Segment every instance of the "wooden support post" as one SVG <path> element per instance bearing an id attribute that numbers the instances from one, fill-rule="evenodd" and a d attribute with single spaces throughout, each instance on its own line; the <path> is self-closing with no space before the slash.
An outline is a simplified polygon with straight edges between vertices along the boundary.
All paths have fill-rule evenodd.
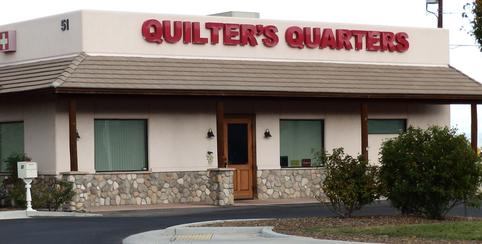
<path id="1" fill-rule="evenodd" d="M 70 98 L 72 99 L 69 99 L 69 104 L 68 108 L 69 112 L 69 137 L 70 159 L 70 171 L 78 171 L 78 167 L 77 148 L 77 136 L 76 115 L 76 103 L 75 99 Z"/>
<path id="2" fill-rule="evenodd" d="M 217 132 L 217 148 L 218 164 L 218 168 L 222 168 L 226 167 L 226 162 L 225 157 L 226 153 L 224 151 L 224 103 L 220 101 L 219 100 L 216 104 L 216 112 Z"/>
<path id="3" fill-rule="evenodd" d="M 361 154 L 363 158 L 364 159 L 368 161 L 368 111 L 367 104 L 362 102 L 360 110 L 361 120 Z"/>
<path id="4" fill-rule="evenodd" d="M 471 106 L 471 145 L 473 150 L 477 153 L 478 149 L 478 126 L 477 109 L 477 105 L 476 103 L 472 103 Z"/>

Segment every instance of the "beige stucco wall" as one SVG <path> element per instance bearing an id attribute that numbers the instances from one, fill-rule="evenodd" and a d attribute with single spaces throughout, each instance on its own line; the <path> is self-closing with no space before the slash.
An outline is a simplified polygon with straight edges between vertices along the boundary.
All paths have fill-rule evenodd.
<path id="1" fill-rule="evenodd" d="M 448 31 L 439 29 L 359 25 L 355 24 L 327 23 L 278 20 L 231 18 L 207 16 L 182 16 L 140 13 L 130 13 L 91 11 L 79 11 L 28 21 L 0 26 L 0 31 L 17 30 L 17 51 L 13 53 L 0 53 L 0 65 L 50 58 L 84 52 L 94 55 L 146 56 L 165 57 L 274 60 L 378 63 L 393 64 L 448 65 Z M 210 128 L 216 131 L 215 100 L 143 98 L 100 97 L 96 98 L 79 98 L 78 103 L 78 130 L 80 137 L 78 144 L 79 171 L 94 172 L 94 118 L 140 118 L 148 120 L 149 142 L 149 169 L 155 171 L 200 170 L 216 167 L 216 139 L 206 139 L 206 132 Z M 359 154 L 361 145 L 359 107 L 358 103 L 342 102 L 334 103 L 290 101 L 232 101 L 226 100 L 227 113 L 250 113 L 256 115 L 256 156 L 259 169 L 279 169 L 279 119 L 325 119 L 325 146 L 327 150 L 342 146 L 348 154 Z M 67 101 L 62 98 L 49 98 L 40 100 L 10 101 L 0 103 L 0 121 L 25 120 L 25 148 L 27 153 L 39 163 L 40 173 L 57 173 L 70 170 Z M 143 21 L 152 18 L 163 20 L 184 20 L 204 22 L 208 21 L 250 24 L 272 24 L 278 27 L 279 44 L 273 48 L 244 46 L 206 45 L 163 44 L 159 45 L 144 41 L 140 31 Z M 303 27 L 340 28 L 400 32 L 409 33 L 410 49 L 405 53 L 304 49 L 289 48 L 284 41 L 285 28 L 294 25 Z M 431 124 L 449 125 L 449 105 L 386 104 L 369 105 L 369 118 L 406 118 L 409 125 L 425 127 Z M 382 141 L 391 135 L 369 135 L 369 155 L 371 161 L 376 162 L 378 149 Z M 69 19 L 70 27 L 68 31 L 60 31 L 61 19 Z M 206 155 L 209 150 L 215 155 L 212 163 L 207 162 Z M 265 129 L 270 129 L 274 137 L 266 139 L 263 135 Z M 202 36 L 208 36 L 204 30 Z"/>
<path id="2" fill-rule="evenodd" d="M 2 99 L 0 102 L 0 122 L 24 121 L 24 144 L 25 153 L 32 158 L 32 160 L 38 163 L 39 174 L 57 174 L 57 165 L 60 164 L 56 157 L 54 149 L 56 144 L 55 125 L 55 115 L 56 111 L 55 106 L 55 100 L 48 98 L 37 99 L 36 98 L 18 99 Z"/>
<path id="3" fill-rule="evenodd" d="M 205 136 L 209 128 L 216 131 L 215 102 L 205 102 L 177 99 L 148 99 L 136 98 L 119 100 L 101 99 L 78 99 L 78 105 L 77 124 L 80 137 L 78 141 L 78 151 L 79 171 L 95 172 L 94 153 L 94 119 L 148 119 L 148 154 L 149 170 L 158 172 L 175 171 L 204 170 L 210 168 L 217 167 L 217 161 L 216 156 L 211 164 L 207 162 L 207 152 L 211 151 L 216 155 L 216 138 L 209 139 Z M 60 168 L 67 169 L 69 165 L 60 161 Z M 65 130 L 63 138 L 68 141 L 68 130 Z"/>
<path id="4" fill-rule="evenodd" d="M 448 65 L 448 31 L 437 29 L 362 25 L 354 24 L 307 22 L 291 20 L 275 20 L 210 16 L 186 16 L 159 14 L 120 13 L 92 11 L 84 11 L 83 16 L 83 48 L 87 53 L 136 55 L 147 56 L 166 56 L 214 58 L 256 59 L 295 60 L 354 62 L 413 64 Z M 255 47 L 226 46 L 221 44 L 215 45 L 185 45 L 181 43 L 172 44 L 164 43 L 160 45 L 145 42 L 139 32 L 143 22 L 148 19 L 194 21 L 200 22 L 203 28 L 205 22 L 213 22 L 251 24 L 274 25 L 278 27 L 279 44 L 272 48 L 267 48 L 260 44 Z M 292 48 L 286 45 L 284 38 L 285 30 L 290 26 L 332 28 L 337 29 L 375 30 L 381 31 L 408 32 L 411 49 L 404 53 L 357 51 L 332 50 L 328 49 L 305 49 Z M 201 28 L 203 37 L 209 36 L 209 32 Z M 112 27 L 106 29 L 106 25 Z"/>
<path id="5" fill-rule="evenodd" d="M 411 125 L 416 127 L 427 128 L 432 125 L 450 126 L 450 105 L 430 105 L 418 104 L 412 103 L 414 104 L 370 104 L 369 111 L 369 118 L 387 119 L 404 118 L 407 120 L 407 126 Z M 378 163 L 380 146 L 384 140 L 398 136 L 396 135 L 369 135 L 368 146 L 369 159 L 371 163 Z"/>
<path id="6" fill-rule="evenodd" d="M 359 116 L 358 112 L 359 108 L 359 104 L 341 103 L 305 102 L 289 102 L 278 101 L 274 102 L 251 102 L 252 113 L 256 113 L 256 122 L 257 148 L 256 152 L 258 169 L 276 169 L 280 168 L 279 123 L 279 119 L 323 119 L 325 136 L 324 140 L 326 149 L 329 150 L 336 147 L 344 147 L 346 152 L 351 154 L 355 154 L 359 153 L 360 144 L 357 143 L 361 140 Z M 264 138 L 264 132 L 267 128 L 271 131 L 272 137 L 268 139 Z"/>
<path id="7" fill-rule="evenodd" d="M 361 134 L 360 107 L 359 103 L 343 102 L 254 102 L 249 103 L 245 102 L 233 102 L 228 112 L 239 111 L 243 112 L 256 113 L 256 124 L 257 164 L 259 169 L 275 169 L 280 168 L 279 163 L 280 150 L 279 145 L 279 119 L 324 119 L 325 150 L 330 151 L 334 148 L 343 147 L 346 153 L 356 156 L 361 153 Z M 450 126 L 450 107 L 445 105 L 404 104 L 390 103 L 370 103 L 369 108 L 369 118 L 388 119 L 407 119 L 407 125 L 425 128 L 433 124 Z M 369 135 L 369 160 L 373 163 L 378 163 L 378 152 L 383 141 L 397 135 Z M 263 134 L 266 129 L 270 129 L 273 138 L 265 139 Z"/>
<path id="8" fill-rule="evenodd" d="M 78 113 L 77 122 L 79 135 L 78 146 L 79 171 L 95 173 L 94 156 L 94 119 L 111 118 L 120 119 L 135 118 L 148 120 L 148 156 L 149 170 L 156 172 L 200 170 L 217 167 L 216 138 L 209 139 L 205 136 L 209 128 L 216 132 L 215 101 L 207 99 L 199 100 L 192 99 L 154 98 L 81 98 L 77 100 Z M 289 101 L 243 101 L 227 100 L 225 103 L 226 113 L 246 113 L 255 114 L 256 157 L 258 169 L 278 169 L 280 152 L 279 143 L 279 119 L 323 119 L 325 126 L 325 148 L 329 151 L 336 147 L 344 147 L 346 152 L 353 155 L 360 154 L 361 141 L 359 107 L 359 103 L 341 102 L 336 103 Z M 42 99 L 23 101 L 1 101 L 0 106 L 0 122 L 24 120 L 25 132 L 25 152 L 39 163 L 39 172 L 43 174 L 56 174 L 70 170 L 67 99 L 59 98 Z M 369 118 L 406 118 L 408 124 L 425 128 L 432 124 L 449 125 L 449 105 L 428 105 L 383 103 L 385 104 L 369 104 Z M 379 147 L 384 139 L 397 135 L 369 135 L 369 157 L 372 163 L 377 163 Z M 214 153 L 214 161 L 210 164 L 206 157 L 208 150 Z M 267 139 L 263 137 L 265 129 L 270 129 L 272 137 Z"/>
<path id="9" fill-rule="evenodd" d="M 17 51 L 10 53 L 0 53 L 0 65 L 4 64 L 31 61 L 37 59 L 44 59 L 75 54 L 82 51 L 82 26 L 81 11 L 62 14 L 16 23 L 0 26 L 0 31 L 16 30 Z M 69 19 L 70 30 L 61 32 L 60 25 L 62 19 Z"/>
<path id="10" fill-rule="evenodd" d="M 216 139 L 206 139 L 206 133 L 209 128 L 216 132 L 215 101 L 209 101 L 161 99 L 127 99 L 119 100 L 98 99 L 96 100 L 79 100 L 78 127 L 81 138 L 78 145 L 79 149 L 79 171 L 94 172 L 93 122 L 95 118 L 133 118 L 148 119 L 149 131 L 149 169 L 153 171 L 174 171 L 201 170 L 217 166 L 217 158 L 210 165 L 206 158 L 207 151 L 212 151 L 216 155 Z M 359 104 L 347 102 L 332 103 L 316 102 L 249 101 L 225 101 L 226 113 L 244 113 L 255 114 L 256 156 L 257 165 L 259 169 L 279 169 L 279 119 L 325 119 L 325 147 L 329 151 L 337 147 L 344 147 L 346 152 L 353 155 L 360 154 L 361 142 Z M 443 105 L 389 104 L 369 104 L 369 118 L 406 118 L 409 125 L 425 127 L 431 124 L 449 125 L 449 106 Z M 370 159 L 373 163 L 377 162 L 379 147 L 383 140 L 396 135 L 369 135 L 369 153 Z M 267 139 L 263 137 L 265 129 L 271 130 L 272 137 Z"/>
<path id="11" fill-rule="evenodd" d="M 0 65 L 4 64 L 42 59 L 82 52 L 88 53 L 92 55 L 106 55 L 202 58 L 243 59 L 318 61 L 381 63 L 431 65 L 449 65 L 448 30 L 431 28 L 380 26 L 340 23 L 311 22 L 291 20 L 278 20 L 208 16 L 190 16 L 148 13 L 109 12 L 85 10 L 73 12 L 27 21 L 0 26 L 0 31 L 17 30 L 17 52 L 0 55 Z M 204 27 L 204 22 L 274 25 L 278 28 L 279 43 L 274 47 L 268 48 L 261 44 L 261 37 L 256 47 L 246 46 L 228 46 L 221 43 L 217 45 L 201 45 L 177 43 L 171 44 L 165 42 L 161 45 L 146 42 L 141 35 L 141 25 L 147 19 L 193 21 L 201 22 L 202 37 L 210 36 L 208 32 Z M 311 49 L 307 48 L 301 49 L 289 47 L 285 41 L 285 30 L 291 26 L 376 31 L 405 32 L 409 35 L 410 49 L 403 53 L 357 51 L 351 50 Z M 60 24 L 63 19 L 69 19 L 70 27 L 69 31 L 61 31 Z"/>

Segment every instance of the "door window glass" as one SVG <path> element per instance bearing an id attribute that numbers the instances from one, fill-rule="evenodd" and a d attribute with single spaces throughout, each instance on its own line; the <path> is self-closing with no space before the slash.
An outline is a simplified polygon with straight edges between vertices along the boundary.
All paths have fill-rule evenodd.
<path id="1" fill-rule="evenodd" d="M 228 164 L 248 164 L 248 129 L 246 123 L 231 123 L 227 125 L 228 134 L 227 132 L 228 142 Z"/>

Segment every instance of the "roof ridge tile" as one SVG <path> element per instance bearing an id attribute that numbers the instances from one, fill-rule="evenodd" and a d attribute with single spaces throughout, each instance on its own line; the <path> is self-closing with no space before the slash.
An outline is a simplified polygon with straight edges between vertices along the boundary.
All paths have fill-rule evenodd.
<path id="1" fill-rule="evenodd" d="M 51 82 L 51 86 L 55 88 L 62 86 L 68 79 L 81 63 L 85 60 L 87 56 L 86 54 L 82 52 L 71 61 L 71 62 L 58 77 L 58 78 Z"/>

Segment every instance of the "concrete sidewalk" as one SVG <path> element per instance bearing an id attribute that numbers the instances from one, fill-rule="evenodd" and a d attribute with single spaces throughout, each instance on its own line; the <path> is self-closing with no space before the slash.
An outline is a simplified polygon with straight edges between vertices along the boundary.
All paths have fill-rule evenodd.
<path id="1" fill-rule="evenodd" d="M 17 210 L 13 210 L 11 211 L 0 211 L 0 220 L 17 219 L 23 219 L 33 217 L 88 217 L 103 216 L 100 214 L 83 213 L 71 212 L 65 212 L 43 211 L 35 211 Z"/>
<path id="2" fill-rule="evenodd" d="M 195 223 L 170 227 L 166 229 L 145 232 L 127 237 L 121 242 L 124 244 L 153 244 L 174 243 L 185 244 L 189 243 L 193 244 L 198 243 L 238 243 L 267 244 L 273 243 L 274 244 L 297 243 L 305 244 L 326 244 L 328 243 L 339 244 L 360 243 L 358 242 L 352 242 L 329 240 L 322 240 L 304 237 L 293 236 L 281 234 L 272 231 L 272 227 L 267 226 L 265 227 L 198 227 L 198 225 L 213 223 L 223 221 L 209 221 L 205 222 Z"/>

